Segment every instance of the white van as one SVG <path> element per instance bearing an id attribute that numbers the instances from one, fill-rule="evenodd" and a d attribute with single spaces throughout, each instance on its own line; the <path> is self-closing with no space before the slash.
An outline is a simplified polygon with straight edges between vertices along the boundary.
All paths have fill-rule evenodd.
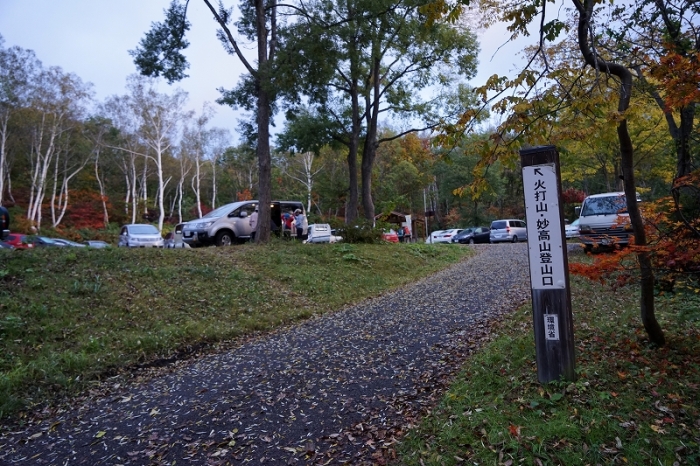
<path id="1" fill-rule="evenodd" d="M 627 209 L 625 192 L 608 192 L 589 196 L 585 198 L 580 209 L 579 224 L 579 237 L 586 250 L 590 250 L 596 247 L 613 247 L 617 245 L 628 245 L 633 232 L 631 226 Z M 641 202 L 640 194 L 637 194 L 637 201 Z"/>
<path id="2" fill-rule="evenodd" d="M 252 233 L 249 216 L 254 212 L 258 205 L 258 200 L 250 200 L 231 203 L 219 207 L 200 218 L 184 223 L 182 229 L 183 241 L 192 247 L 212 245 L 225 246 L 249 240 Z M 281 217 L 284 212 L 292 212 L 298 209 L 304 213 L 305 218 L 302 235 L 306 236 L 308 225 L 305 210 L 302 203 L 298 201 L 271 201 L 271 226 L 274 234 L 279 234 L 281 230 Z"/>
<path id="3" fill-rule="evenodd" d="M 524 221 L 516 219 L 504 219 L 502 220 L 496 220 L 491 223 L 489 237 L 490 243 L 507 242 L 511 242 L 516 243 L 520 241 L 527 241 L 527 229 Z"/>

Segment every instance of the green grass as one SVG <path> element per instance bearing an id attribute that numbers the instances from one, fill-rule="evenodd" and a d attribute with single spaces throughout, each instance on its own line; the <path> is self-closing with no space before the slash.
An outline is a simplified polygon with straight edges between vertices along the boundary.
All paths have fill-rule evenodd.
<path id="1" fill-rule="evenodd" d="M 542 385 L 537 380 L 531 310 L 528 306 L 514 313 L 497 329 L 498 337 L 469 361 L 440 404 L 398 447 L 400 465 L 610 465 L 700 465 L 700 325 L 697 312 L 690 312 L 688 303 L 699 303 L 697 297 L 658 297 L 657 315 L 668 341 L 664 348 L 656 348 L 649 344 L 639 318 L 639 292 L 635 287 L 613 290 L 579 277 L 572 277 L 572 306 L 574 314 L 577 380 L 571 383 L 558 382 Z"/>
<path id="2" fill-rule="evenodd" d="M 440 245 L 405 244 L 397 245 L 307 245 L 278 241 L 264 247 L 249 244 L 227 248 L 179 249 L 88 249 L 57 248 L 20 251 L 0 251 L 0 417 L 14 417 L 24 410 L 85 389 L 95 382 L 133 367 L 197 350 L 206 345 L 233 345 L 237 339 L 283 326 L 312 316 L 337 310 L 349 304 L 390 290 L 453 264 L 469 253 L 469 248 Z"/>

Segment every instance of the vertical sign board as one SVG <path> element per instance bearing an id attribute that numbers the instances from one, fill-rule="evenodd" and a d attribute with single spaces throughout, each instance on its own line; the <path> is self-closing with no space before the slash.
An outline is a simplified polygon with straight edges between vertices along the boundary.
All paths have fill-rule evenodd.
<path id="1" fill-rule="evenodd" d="M 532 294 L 533 316 L 538 376 L 539 381 L 543 383 L 561 379 L 571 381 L 575 380 L 575 366 L 573 328 L 568 271 L 568 261 L 560 196 L 561 191 L 558 154 L 554 146 L 543 146 L 520 151 L 522 167 L 528 241 L 528 249 Z"/>

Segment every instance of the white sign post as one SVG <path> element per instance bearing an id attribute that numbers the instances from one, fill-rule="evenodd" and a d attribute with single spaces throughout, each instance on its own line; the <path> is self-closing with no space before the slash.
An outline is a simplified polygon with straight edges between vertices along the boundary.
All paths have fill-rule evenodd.
<path id="1" fill-rule="evenodd" d="M 522 167 L 528 241 L 528 252 L 532 293 L 534 330 L 539 381 L 543 383 L 561 379 L 571 381 L 575 378 L 574 341 L 568 271 L 568 261 L 560 196 L 561 191 L 558 154 L 554 146 L 544 146 L 520 151 Z"/>
<path id="2" fill-rule="evenodd" d="M 557 187 L 558 183 L 555 164 L 522 167 L 525 199 L 531 281 L 532 289 L 565 289 L 564 251 L 563 228 L 561 220 Z"/>

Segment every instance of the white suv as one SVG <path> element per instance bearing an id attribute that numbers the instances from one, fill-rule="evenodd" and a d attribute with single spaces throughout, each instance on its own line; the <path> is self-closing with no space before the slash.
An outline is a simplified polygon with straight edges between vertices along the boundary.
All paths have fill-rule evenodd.
<path id="1" fill-rule="evenodd" d="M 139 248 L 150 247 L 162 248 L 164 245 L 164 241 L 159 231 L 155 226 L 148 224 L 129 224 L 121 227 L 118 243 L 117 247 L 135 247 Z"/>
<path id="2" fill-rule="evenodd" d="M 492 222 L 490 232 L 490 243 L 505 242 L 510 242 L 527 241 L 527 231 L 525 221 L 514 219 L 505 219 L 503 220 L 497 220 Z"/>

